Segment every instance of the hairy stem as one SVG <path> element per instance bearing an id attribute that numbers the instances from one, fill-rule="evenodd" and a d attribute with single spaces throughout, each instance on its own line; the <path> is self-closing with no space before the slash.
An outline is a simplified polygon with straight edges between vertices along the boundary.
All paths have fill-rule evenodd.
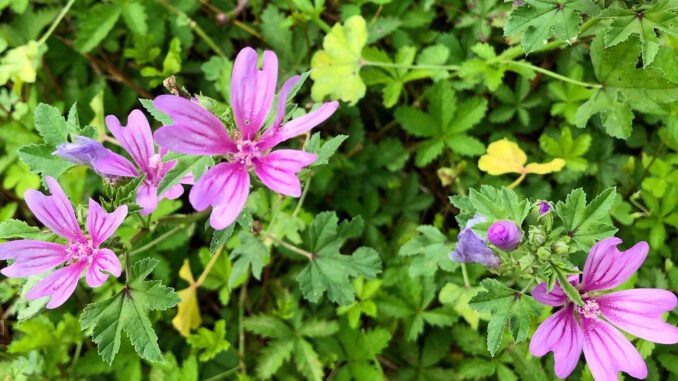
<path id="1" fill-rule="evenodd" d="M 54 31 L 68 12 L 73 4 L 74 4 L 75 0 L 69 0 L 67 4 L 62 9 L 48 29 L 44 35 L 38 40 L 38 44 L 44 44 Z"/>
<path id="2" fill-rule="evenodd" d="M 175 233 L 181 229 L 186 227 L 183 225 L 178 225 L 168 231 L 157 237 L 148 243 L 143 246 L 132 251 L 129 255 L 134 255 L 145 251 L 149 249 L 158 244 Z"/>

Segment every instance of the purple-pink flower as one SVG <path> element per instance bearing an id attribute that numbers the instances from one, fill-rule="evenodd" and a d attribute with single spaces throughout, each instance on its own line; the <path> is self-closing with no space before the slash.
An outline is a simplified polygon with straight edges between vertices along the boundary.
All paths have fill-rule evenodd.
<path id="1" fill-rule="evenodd" d="M 532 337 L 529 351 L 538 358 L 549 352 L 554 352 L 556 376 L 566 378 L 575 369 L 582 351 L 595 380 L 600 381 L 617 381 L 620 370 L 636 378 L 646 378 L 647 368 L 640 354 L 619 329 L 641 338 L 657 343 L 668 344 L 678 344 L 678 328 L 663 321 L 662 314 L 674 309 L 678 302 L 676 296 L 670 291 L 659 289 L 632 289 L 603 294 L 598 292 L 618 287 L 634 274 L 643 263 L 648 253 L 649 247 L 646 242 L 641 242 L 623 252 L 616 248 L 622 241 L 614 237 L 597 242 L 590 251 L 585 265 L 581 284 L 577 275 L 570 277 L 570 283 L 577 287 L 584 302 L 584 306 L 577 306 L 569 300 L 558 284 L 549 294 L 545 283 L 539 284 L 531 294 L 541 303 L 551 306 L 563 306 L 560 310 L 543 322 Z"/>
<path id="2" fill-rule="evenodd" d="M 505 251 L 509 252 L 515 249 L 522 242 L 522 232 L 515 222 L 508 220 L 500 220 L 495 222 L 488 228 L 487 235 L 488 241 L 498 248 Z"/>
<path id="3" fill-rule="evenodd" d="M 161 147 L 156 154 L 151 129 L 149 123 L 144 114 L 139 110 L 135 109 L 129 114 L 127 127 L 123 127 L 117 117 L 109 114 L 106 118 L 106 124 L 109 130 L 133 159 L 137 165 L 139 172 L 145 175 L 144 182 L 137 187 L 136 202 L 142 209 L 140 214 L 147 215 L 154 211 L 157 207 L 159 200 L 166 198 L 175 199 L 181 196 L 184 190 L 182 184 L 193 184 L 193 178 L 191 174 L 187 175 L 176 184 L 159 196 L 158 191 L 158 186 L 167 173 L 176 165 L 176 161 L 162 162 L 163 157 L 167 154 L 167 150 Z"/>
<path id="4" fill-rule="evenodd" d="M 500 260 L 493 250 L 487 246 L 486 240 L 479 235 L 472 229 L 475 224 L 485 222 L 486 218 L 477 213 L 473 218 L 468 220 L 465 226 L 458 235 L 458 241 L 455 250 L 449 253 L 448 257 L 453 261 L 463 263 L 480 263 L 487 267 L 496 268 L 500 266 Z"/>
<path id="5" fill-rule="evenodd" d="M 2 274 L 8 277 L 25 277 L 43 273 L 62 264 L 66 264 L 45 277 L 25 295 L 30 300 L 50 296 L 47 308 L 55 308 L 61 306 L 75 290 L 81 274 L 85 271 L 88 285 L 94 288 L 101 286 L 111 274 L 117 278 L 121 273 L 121 265 L 113 251 L 99 246 L 112 235 L 127 216 L 127 206 L 121 206 L 112 213 L 108 213 L 95 201 L 90 199 L 86 225 L 88 234 L 82 232 L 76 218 L 72 205 L 58 183 L 52 177 L 47 177 L 46 182 L 52 195 L 48 196 L 34 190 L 28 190 L 25 194 L 25 201 L 38 220 L 55 233 L 67 240 L 67 244 L 29 240 L 19 240 L 0 244 L 0 260 L 14 260 L 14 263 L 0 270 Z"/>
<path id="6" fill-rule="evenodd" d="M 551 205 L 549 202 L 545 201 L 540 201 L 539 204 L 539 214 L 542 215 L 543 215 L 547 213 L 551 210 Z"/>
<path id="7" fill-rule="evenodd" d="M 262 183 L 277 193 L 297 197 L 301 195 L 301 184 L 296 174 L 316 160 L 316 155 L 299 150 L 283 149 L 270 152 L 272 148 L 282 142 L 300 135 L 321 123 L 331 116 L 339 106 L 337 102 L 325 103 L 310 113 L 282 124 L 289 93 L 299 81 L 300 76 L 293 76 L 284 83 L 278 95 L 277 104 L 271 126 L 261 133 L 274 100 L 278 73 L 278 61 L 274 52 L 264 51 L 262 69 L 258 69 L 258 56 L 255 50 L 245 47 L 238 55 L 234 64 L 231 82 L 230 101 L 238 130 L 232 138 L 220 120 L 195 102 L 174 95 L 163 95 L 156 98 L 153 103 L 155 107 L 171 117 L 174 124 L 161 127 L 154 133 L 157 144 L 179 153 L 195 155 L 217 155 L 226 157 L 227 161 L 211 168 L 194 184 L 188 199 L 196 210 L 201 211 L 212 205 L 210 224 L 214 229 L 223 229 L 233 223 L 244 207 L 248 197 L 250 184 L 249 169 L 253 168 L 255 173 Z"/>

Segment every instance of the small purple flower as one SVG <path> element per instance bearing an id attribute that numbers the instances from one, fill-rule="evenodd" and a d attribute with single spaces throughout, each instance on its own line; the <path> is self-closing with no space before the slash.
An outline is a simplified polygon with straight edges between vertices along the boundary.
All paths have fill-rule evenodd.
<path id="1" fill-rule="evenodd" d="M 551 209 L 552 208 L 550 203 L 546 201 L 540 201 L 539 204 L 539 212 L 540 216 L 541 216 L 549 212 Z"/>
<path id="2" fill-rule="evenodd" d="M 487 221 L 484 217 L 478 214 L 473 218 L 469 220 L 464 228 L 459 234 L 456 249 L 449 254 L 449 257 L 452 261 L 466 263 L 480 263 L 487 267 L 495 268 L 499 266 L 500 261 L 496 254 L 487 245 L 485 240 L 471 229 L 475 224 Z"/>
<path id="3" fill-rule="evenodd" d="M 497 221 L 490 226 L 487 233 L 487 239 L 496 247 L 508 252 L 513 250 L 521 243 L 522 237 L 522 233 L 520 229 L 516 224 L 516 223 L 510 220 L 500 220 L 502 221 Z"/>
<path id="4" fill-rule="evenodd" d="M 649 248 L 646 242 L 641 242 L 623 252 L 616 247 L 623 242 L 618 238 L 613 237 L 598 242 L 591 248 L 585 264 L 581 284 L 578 275 L 569 276 L 570 283 L 578 289 L 584 302 L 583 306 L 573 305 L 558 283 L 550 293 L 545 282 L 540 284 L 532 291 L 533 297 L 543 304 L 563 308 L 541 323 L 530 341 L 530 352 L 539 358 L 550 352 L 554 353 L 556 375 L 560 378 L 567 378 L 576 367 L 582 352 L 595 380 L 617 380 L 619 372 L 623 371 L 636 378 L 644 379 L 647 375 L 647 367 L 638 351 L 619 329 L 646 340 L 663 344 L 678 344 L 678 328 L 663 321 L 662 314 L 674 309 L 678 303 L 676 296 L 670 291 L 650 288 L 630 289 L 603 294 L 599 291 L 611 290 L 625 283 L 639 268 L 646 259 Z"/>
<path id="5" fill-rule="evenodd" d="M 261 70 L 258 69 L 258 54 L 251 48 L 245 48 L 239 52 L 234 64 L 231 81 L 230 101 L 238 131 L 231 137 L 220 120 L 198 104 L 177 96 L 163 94 L 153 101 L 154 106 L 171 117 L 174 124 L 163 126 L 155 132 L 155 138 L 159 145 L 179 153 L 194 155 L 214 155 L 223 156 L 228 160 L 209 169 L 190 190 L 189 201 L 198 212 L 212 206 L 210 224 L 214 229 L 221 230 L 233 223 L 244 207 L 249 195 L 250 179 L 249 169 L 253 170 L 264 185 L 278 193 L 298 198 L 301 194 L 301 185 L 297 175 L 302 169 L 315 161 L 317 155 L 299 150 L 283 149 L 270 152 L 279 143 L 303 134 L 324 121 L 334 113 L 338 106 L 337 102 L 325 103 L 310 113 L 282 124 L 288 96 L 301 77 L 293 76 L 284 83 L 279 93 L 272 125 L 265 131 L 260 133 L 274 101 L 278 72 L 278 61 L 274 52 L 264 51 Z"/>
<path id="6" fill-rule="evenodd" d="M 76 164 L 85 165 L 91 168 L 109 181 L 114 181 L 120 177 L 136 177 L 137 173 L 132 163 L 122 156 L 106 148 L 98 141 L 82 136 L 77 136 L 75 141 L 71 143 L 64 143 L 58 146 L 57 149 L 53 154 Z"/>
<path id="7" fill-rule="evenodd" d="M 166 198 L 175 199 L 181 196 L 184 191 L 182 184 L 193 184 L 193 178 L 190 173 L 181 179 L 179 183 L 171 187 L 164 194 L 158 195 L 158 186 L 167 173 L 176 165 L 176 161 L 163 162 L 162 160 L 168 151 L 161 147 L 156 154 L 151 129 L 149 123 L 142 111 L 134 109 L 128 116 L 127 126 L 123 127 L 117 117 L 110 115 L 106 117 L 106 124 L 109 130 L 133 159 L 137 166 L 139 172 L 145 174 L 144 182 L 137 187 L 136 202 L 142 209 L 140 214 L 147 215 L 154 211 L 157 207 L 159 200 Z"/>
<path id="8" fill-rule="evenodd" d="M 88 234 L 83 234 L 77 221 L 72 205 L 58 183 L 51 176 L 45 179 L 52 195 L 48 196 L 33 189 L 25 192 L 25 201 L 38 220 L 55 233 L 67 240 L 67 244 L 29 240 L 18 240 L 0 244 L 0 260 L 14 260 L 13 264 L 0 270 L 2 274 L 8 277 L 25 277 L 43 273 L 64 263 L 67 265 L 56 270 L 44 278 L 26 294 L 26 298 L 31 300 L 49 296 L 50 300 L 46 307 L 52 309 L 61 306 L 73 293 L 81 275 L 85 270 L 87 284 L 94 288 L 101 286 L 111 274 L 117 278 L 121 273 L 121 265 L 114 252 L 99 246 L 116 231 L 127 215 L 127 206 L 121 206 L 112 213 L 108 213 L 95 201 L 89 198 L 89 209 L 86 223 Z"/>

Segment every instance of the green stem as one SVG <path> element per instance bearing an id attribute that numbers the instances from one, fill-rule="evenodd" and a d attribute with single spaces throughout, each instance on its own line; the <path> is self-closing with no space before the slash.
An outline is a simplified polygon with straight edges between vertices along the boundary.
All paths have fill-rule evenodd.
<path id="1" fill-rule="evenodd" d="M 205 280 L 218 259 L 223 251 L 223 245 L 218 248 L 216 252 L 210 259 L 208 263 L 195 283 L 195 288 L 199 288 Z"/>
<path id="2" fill-rule="evenodd" d="M 239 368 L 240 367 L 236 367 L 231 369 L 230 369 L 216 375 L 204 380 L 205 381 L 218 381 L 223 379 L 232 374 L 237 372 Z"/>
<path id="3" fill-rule="evenodd" d="M 313 17 L 313 19 L 314 23 L 319 27 L 326 33 L 328 33 L 331 31 L 331 27 L 323 20 L 317 15 Z"/>
<path id="4" fill-rule="evenodd" d="M 134 255 L 145 251 L 151 248 L 164 240 L 184 227 L 183 225 L 179 225 L 157 237 L 145 245 L 130 252 L 130 255 Z"/>
<path id="5" fill-rule="evenodd" d="M 315 256 L 314 254 L 305 250 L 301 249 L 282 240 L 270 234 L 266 234 L 265 237 L 270 239 L 276 243 L 280 245 L 293 252 L 303 256 L 310 260 L 314 260 Z"/>
<path id="6" fill-rule="evenodd" d="M 308 178 L 305 184 L 303 189 L 302 194 L 295 209 L 292 214 L 293 218 L 297 216 L 300 211 L 302 207 L 310 187 L 311 182 L 312 178 L 312 173 Z"/>
<path id="7" fill-rule="evenodd" d="M 130 280 L 130 268 L 129 251 L 127 250 L 126 249 L 124 253 L 125 261 L 125 284 L 128 285 Z"/>
<path id="8" fill-rule="evenodd" d="M 543 74 L 562 81 L 576 85 L 589 88 L 601 88 L 604 87 L 600 84 L 585 82 L 573 79 L 540 67 L 531 64 L 527 62 L 521 61 L 502 61 L 503 63 L 518 66 L 525 68 L 530 69 Z"/>
<path id="9" fill-rule="evenodd" d="M 164 0 L 156 0 L 156 2 L 164 7 L 178 16 L 186 18 L 189 22 L 189 25 L 202 40 L 217 54 L 222 57 L 227 58 L 223 51 L 221 49 L 204 30 L 200 27 L 196 21 L 192 19 L 184 12 L 173 5 Z"/>
<path id="10" fill-rule="evenodd" d="M 387 62 L 383 62 L 369 61 L 363 60 L 361 63 L 365 66 L 372 66 L 392 68 L 405 69 L 422 69 L 435 70 L 458 71 L 461 67 L 457 65 L 438 65 L 416 64 L 403 64 Z"/>
<path id="11" fill-rule="evenodd" d="M 520 292 L 523 294 L 527 292 L 534 282 L 534 279 L 530 279 L 528 283 Z"/>
<path id="12" fill-rule="evenodd" d="M 464 286 L 467 288 L 471 288 L 471 284 L 468 275 L 465 263 L 461 263 L 462 274 L 464 282 Z"/>
<path id="13" fill-rule="evenodd" d="M 38 44 L 44 44 L 54 31 L 68 12 L 73 4 L 74 4 L 75 0 L 69 0 L 67 4 L 62 9 L 45 34 L 38 40 Z"/>

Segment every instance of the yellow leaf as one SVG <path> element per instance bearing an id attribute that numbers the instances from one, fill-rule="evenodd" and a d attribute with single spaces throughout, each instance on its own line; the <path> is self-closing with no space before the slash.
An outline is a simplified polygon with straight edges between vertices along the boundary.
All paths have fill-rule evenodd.
<path id="1" fill-rule="evenodd" d="M 527 157 L 517 144 L 506 139 L 493 142 L 487 147 L 487 153 L 481 157 L 478 163 L 479 169 L 493 175 L 500 175 L 508 173 L 522 173 Z"/>
<path id="2" fill-rule="evenodd" d="M 197 288 L 195 284 L 194 278 L 191 272 L 189 260 L 185 259 L 178 275 L 189 283 L 189 287 L 183 290 L 177 292 L 181 300 L 178 306 L 178 310 L 177 314 L 172 321 L 173 326 L 184 336 L 188 336 L 191 329 L 198 328 L 201 324 L 201 317 L 197 299 Z"/>
<path id="3" fill-rule="evenodd" d="M 553 172 L 557 172 L 561 170 L 565 165 L 565 160 L 558 158 L 546 163 L 531 163 L 527 165 L 525 169 L 527 173 L 540 174 L 545 174 Z"/>

